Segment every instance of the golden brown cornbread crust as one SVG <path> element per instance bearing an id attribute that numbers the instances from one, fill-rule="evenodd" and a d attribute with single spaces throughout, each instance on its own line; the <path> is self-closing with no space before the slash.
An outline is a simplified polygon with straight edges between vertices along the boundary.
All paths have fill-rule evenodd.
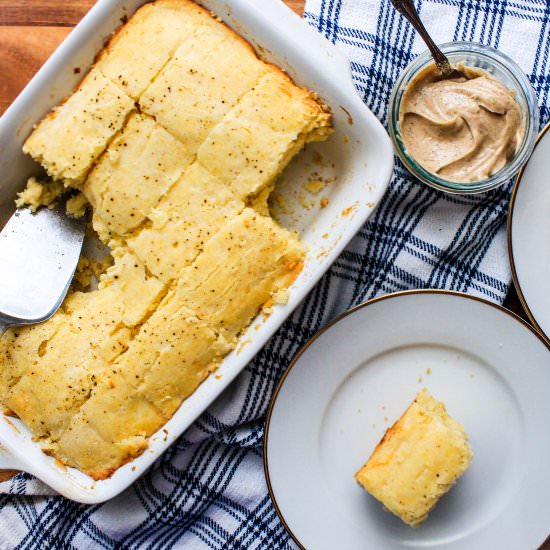
<path id="1" fill-rule="evenodd" d="M 389 510 L 414 528 L 424 521 L 441 496 L 447 492 L 467 469 L 472 459 L 472 451 L 466 434 L 462 426 L 447 414 L 444 404 L 436 400 L 423 390 L 393 426 L 388 429 L 367 462 L 355 475 L 357 481 Z"/>
<path id="2" fill-rule="evenodd" d="M 0 395 L 3 405 L 19 416 L 29 427 L 46 452 L 100 480 L 145 450 L 149 437 L 162 426 L 236 345 L 238 337 L 262 308 L 290 285 L 303 265 L 304 250 L 295 235 L 273 222 L 264 204 L 276 178 L 305 143 L 326 139 L 331 130 L 331 115 L 312 92 L 294 85 L 283 71 L 258 59 L 251 45 L 191 0 L 158 0 L 142 7 L 111 39 L 75 93 L 45 117 L 25 142 L 24 150 L 43 165 L 52 179 L 83 192 L 74 208 L 80 211 L 90 202 L 93 226 L 101 240 L 111 246 L 114 264 L 99 277 L 99 289 L 87 293 L 71 291 L 59 312 L 43 325 L 9 330 L 0 340 Z"/>

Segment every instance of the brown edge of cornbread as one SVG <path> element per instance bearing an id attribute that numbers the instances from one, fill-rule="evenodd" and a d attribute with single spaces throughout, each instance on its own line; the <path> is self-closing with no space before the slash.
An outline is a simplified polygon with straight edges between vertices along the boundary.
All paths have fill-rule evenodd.
<path id="1" fill-rule="evenodd" d="M 363 485 L 359 482 L 358 477 L 359 472 L 369 464 L 372 459 L 379 449 L 381 447 L 388 441 L 401 431 L 401 426 L 403 419 L 407 414 L 413 405 L 417 403 L 417 398 L 415 398 L 397 420 L 386 430 L 374 449 L 371 454 L 369 458 L 357 471 L 354 476 L 357 482 L 363 487 Z"/>
<path id="2" fill-rule="evenodd" d="M 124 459 L 119 462 L 118 466 L 100 471 L 90 470 L 82 470 L 66 462 L 60 457 L 55 454 L 53 450 L 46 448 L 41 448 L 41 450 L 44 454 L 53 458 L 56 464 L 64 469 L 71 468 L 75 468 L 80 471 L 89 476 L 95 481 L 100 481 L 108 479 L 119 469 L 132 461 L 141 455 L 148 449 L 148 438 L 147 436 L 144 447 L 135 452 L 127 455 Z"/>

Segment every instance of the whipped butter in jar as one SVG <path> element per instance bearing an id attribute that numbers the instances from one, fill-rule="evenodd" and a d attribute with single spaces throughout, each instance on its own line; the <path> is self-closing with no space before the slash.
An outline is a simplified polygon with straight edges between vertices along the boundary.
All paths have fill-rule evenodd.
<path id="1" fill-rule="evenodd" d="M 458 64 L 457 69 L 465 76 L 454 79 L 443 79 L 436 65 L 432 64 L 418 74 L 407 87 L 401 101 L 399 117 L 401 133 L 406 149 L 425 169 L 451 181 L 464 182 L 474 182 L 490 177 L 504 167 L 517 151 L 522 141 L 524 130 L 521 123 L 520 111 L 515 92 L 484 71 Z"/>
<path id="2" fill-rule="evenodd" d="M 398 155 L 406 167 L 412 174 L 432 187 L 452 193 L 476 193 L 486 191 L 510 181 L 528 159 L 533 149 L 538 129 L 538 109 L 536 97 L 527 77 L 514 61 L 497 50 L 481 44 L 454 41 L 440 46 L 452 65 L 460 71 L 461 76 L 451 79 L 443 79 L 427 51 L 412 61 L 399 76 L 392 93 L 389 109 L 389 130 Z"/>

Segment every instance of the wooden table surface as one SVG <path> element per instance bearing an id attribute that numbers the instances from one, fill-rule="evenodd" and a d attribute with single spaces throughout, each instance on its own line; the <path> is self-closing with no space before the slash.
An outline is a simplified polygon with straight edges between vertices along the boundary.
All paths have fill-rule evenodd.
<path id="1" fill-rule="evenodd" d="M 95 2 L 95 0 L 0 0 L 0 73 L 3 77 L 0 81 L 0 116 L 24 87 L 30 79 Z M 526 319 L 525 314 L 513 287 L 504 305 Z M 282 0 L 297 13 L 302 14 L 305 0 Z M 11 477 L 12 472 L 0 472 L 0 480 Z M 550 550 L 550 544 L 543 547 Z"/>
<path id="2" fill-rule="evenodd" d="M 0 85 L 0 115 L 5 110 L 34 74 L 94 3 L 96 0 L 0 0 L 0 69 L 1 78 Z M 304 0 L 285 0 L 296 12 L 302 13 Z"/>

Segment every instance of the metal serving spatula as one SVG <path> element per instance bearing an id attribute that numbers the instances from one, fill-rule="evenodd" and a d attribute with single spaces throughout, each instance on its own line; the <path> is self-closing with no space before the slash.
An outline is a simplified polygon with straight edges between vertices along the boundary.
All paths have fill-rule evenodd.
<path id="1" fill-rule="evenodd" d="M 28 209 L 18 209 L 4 227 L 0 234 L 0 336 L 9 326 L 35 324 L 46 320 L 56 312 L 65 297 L 75 271 L 81 252 L 86 226 L 85 221 L 73 219 L 66 215 L 63 203 L 52 209 L 42 208 L 34 214 Z"/>

